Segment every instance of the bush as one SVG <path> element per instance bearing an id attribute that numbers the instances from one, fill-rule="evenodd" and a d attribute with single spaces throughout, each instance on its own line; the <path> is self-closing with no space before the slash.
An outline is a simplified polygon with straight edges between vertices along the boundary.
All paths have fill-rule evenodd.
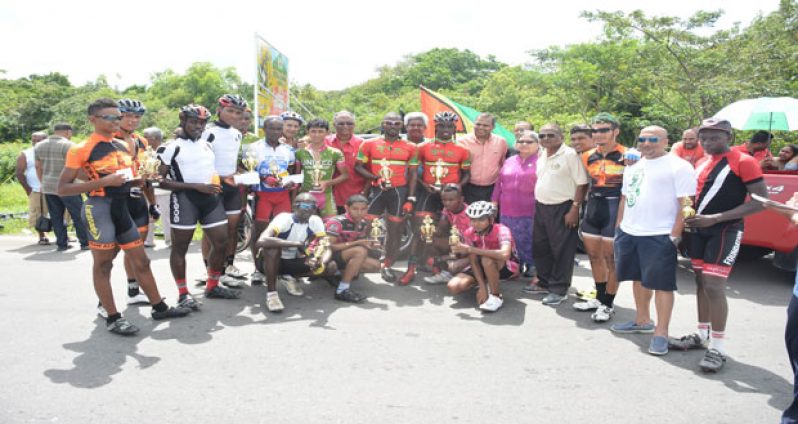
<path id="1" fill-rule="evenodd" d="M 14 179 L 15 170 L 17 157 L 22 150 L 27 147 L 27 144 L 20 142 L 8 142 L 6 143 L 0 143 L 0 184 L 8 182 Z"/>

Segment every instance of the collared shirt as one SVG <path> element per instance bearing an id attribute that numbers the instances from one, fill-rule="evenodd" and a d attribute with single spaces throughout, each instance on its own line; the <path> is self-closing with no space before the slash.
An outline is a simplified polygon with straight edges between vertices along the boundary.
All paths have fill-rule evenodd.
<path id="1" fill-rule="evenodd" d="M 696 166 L 697 162 L 705 157 L 705 153 L 699 142 L 696 144 L 695 148 L 691 149 L 684 148 L 684 143 L 680 141 L 675 143 L 671 148 L 670 153 L 675 155 L 687 161 L 694 167 Z"/>
<path id="2" fill-rule="evenodd" d="M 772 158 L 772 155 L 769 149 L 764 149 L 753 153 L 748 151 L 746 144 L 731 146 L 731 150 L 736 150 L 747 155 L 751 156 L 759 162 L 763 160 L 768 158 Z"/>
<path id="3" fill-rule="evenodd" d="M 537 174 L 538 180 L 535 187 L 535 197 L 538 202 L 548 205 L 555 205 L 574 199 L 576 187 L 587 184 L 587 175 L 578 155 L 573 148 L 561 143 L 560 147 L 553 155 L 549 156 L 547 150 L 543 149 L 537 164 Z"/>
<path id="4" fill-rule="evenodd" d="M 517 217 L 534 215 L 535 191 L 537 180 L 537 172 L 538 154 L 533 154 L 524 161 L 520 155 L 515 155 L 506 160 L 500 171 L 499 177 L 494 187 L 491 200 L 500 204 L 500 214 L 504 216 Z"/>
<path id="5" fill-rule="evenodd" d="M 440 160 L 444 175 L 440 179 L 440 184 L 459 183 L 461 176 L 461 171 L 470 169 L 470 154 L 469 150 L 460 144 L 453 141 L 445 141 L 434 139 L 422 143 L 418 145 L 418 163 L 424 166 L 424 171 L 421 176 L 424 183 L 433 184 L 437 181 L 433 173 L 436 168 L 438 159 Z"/>
<path id="6" fill-rule="evenodd" d="M 502 137 L 495 134 L 491 134 L 489 140 L 485 143 L 479 142 L 473 134 L 469 134 L 457 141 L 470 150 L 471 156 L 471 172 L 469 182 L 471 184 L 481 186 L 489 186 L 494 184 L 498 178 L 500 169 L 504 162 L 508 148 L 506 140 Z"/>
<path id="7" fill-rule="evenodd" d="M 349 178 L 345 181 L 332 187 L 336 205 L 345 205 L 346 201 L 354 194 L 359 194 L 363 189 L 366 180 L 354 170 L 357 159 L 357 155 L 360 147 L 364 140 L 353 135 L 348 142 L 343 143 L 335 134 L 325 137 L 325 142 L 328 146 L 333 147 L 341 151 L 344 157 L 344 163 L 349 172 Z"/>
<path id="8" fill-rule="evenodd" d="M 97 180 L 105 176 L 127 169 L 133 172 L 133 159 L 128 150 L 126 143 L 122 140 L 104 137 L 96 133 L 92 133 L 86 141 L 72 146 L 68 151 L 65 161 L 65 167 L 72 169 L 83 169 L 88 177 L 89 181 Z M 127 182 L 120 187 L 102 187 L 90 192 L 89 196 L 125 197 L 129 195 L 131 183 Z"/>
<path id="9" fill-rule="evenodd" d="M 42 192 L 47 194 L 57 195 L 58 183 L 62 171 L 65 165 L 66 154 L 74 144 L 65 138 L 54 135 L 38 143 L 35 147 L 35 158 L 41 163 L 42 173 Z"/>
<path id="10" fill-rule="evenodd" d="M 413 143 L 400 139 L 393 141 L 389 141 L 383 138 L 376 138 L 378 139 L 369 140 L 360 145 L 360 149 L 358 153 L 357 160 L 367 166 L 370 172 L 378 176 L 385 162 L 392 173 L 390 180 L 391 184 L 395 187 L 401 187 L 407 185 L 407 167 L 418 165 L 417 152 L 417 147 Z M 379 180 L 375 180 L 371 183 L 376 186 Z"/>

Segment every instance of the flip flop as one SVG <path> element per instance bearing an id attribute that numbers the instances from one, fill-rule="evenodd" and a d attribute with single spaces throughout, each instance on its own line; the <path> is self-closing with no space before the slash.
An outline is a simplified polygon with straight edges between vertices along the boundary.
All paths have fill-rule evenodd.
<path id="1" fill-rule="evenodd" d="M 38 245 L 46 246 L 51 244 L 48 238 L 44 237 L 42 238 L 40 238 L 38 242 Z"/>

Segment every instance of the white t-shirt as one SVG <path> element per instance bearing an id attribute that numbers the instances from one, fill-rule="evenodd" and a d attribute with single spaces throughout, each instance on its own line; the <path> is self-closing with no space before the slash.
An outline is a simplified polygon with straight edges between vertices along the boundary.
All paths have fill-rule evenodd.
<path id="1" fill-rule="evenodd" d="M 266 234 L 272 237 L 280 238 L 287 241 L 304 242 L 311 236 L 320 237 L 326 236 L 325 227 L 321 218 L 316 215 L 312 215 L 307 223 L 302 223 L 295 221 L 292 213 L 286 212 L 278 215 L 272 219 L 266 230 Z M 282 259 L 293 259 L 297 258 L 297 248 L 283 248 L 281 254 Z"/>
<path id="2" fill-rule="evenodd" d="M 158 152 L 158 156 L 162 163 L 170 167 L 169 175 L 173 181 L 189 183 L 210 184 L 215 171 L 213 166 L 215 157 L 213 151 L 208 143 L 200 139 L 196 141 L 178 138 L 174 140 L 170 141 L 159 147 Z"/>
<path id="3" fill-rule="evenodd" d="M 221 176 L 228 176 L 236 173 L 238 166 L 239 153 L 242 139 L 242 134 L 236 129 L 231 126 L 226 127 L 217 122 L 208 125 L 199 140 L 207 141 L 211 146 L 215 155 L 215 170 Z"/>
<path id="4" fill-rule="evenodd" d="M 696 178 L 692 167 L 690 163 L 674 155 L 667 154 L 652 160 L 644 158 L 624 171 L 622 192 L 626 200 L 623 217 L 620 226 L 621 230 L 628 234 L 636 236 L 669 235 L 675 223 L 677 213 L 681 208 L 678 198 L 696 195 Z"/>

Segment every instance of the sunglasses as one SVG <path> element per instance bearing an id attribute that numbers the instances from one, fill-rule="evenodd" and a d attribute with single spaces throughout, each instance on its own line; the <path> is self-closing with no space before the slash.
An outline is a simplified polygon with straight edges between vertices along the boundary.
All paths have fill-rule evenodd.
<path id="1" fill-rule="evenodd" d="M 123 117 L 120 115 L 94 115 L 94 116 L 106 121 L 112 122 L 116 121 L 120 121 Z"/>
<path id="2" fill-rule="evenodd" d="M 542 133 L 538 135 L 540 136 L 539 137 L 542 141 L 543 139 L 552 138 L 553 139 L 558 137 L 558 135 L 553 133 Z"/>
<path id="3" fill-rule="evenodd" d="M 637 141 L 640 143 L 647 143 L 645 142 L 651 143 L 655 143 L 659 141 L 661 139 L 658 137 L 638 137 Z"/>
<path id="4" fill-rule="evenodd" d="M 354 123 L 352 122 L 338 122 L 333 125 L 337 126 L 354 126 Z"/>
<path id="5" fill-rule="evenodd" d="M 310 203 L 297 203 L 297 208 L 303 210 L 312 210 L 316 208 L 316 204 Z"/>
<path id="6" fill-rule="evenodd" d="M 609 127 L 604 127 L 602 128 L 594 128 L 592 129 L 593 133 L 607 133 L 613 130 Z"/>
<path id="7" fill-rule="evenodd" d="M 520 141 L 516 141 L 516 144 L 534 144 L 537 142 L 535 141 L 522 141 L 518 140 Z"/>

